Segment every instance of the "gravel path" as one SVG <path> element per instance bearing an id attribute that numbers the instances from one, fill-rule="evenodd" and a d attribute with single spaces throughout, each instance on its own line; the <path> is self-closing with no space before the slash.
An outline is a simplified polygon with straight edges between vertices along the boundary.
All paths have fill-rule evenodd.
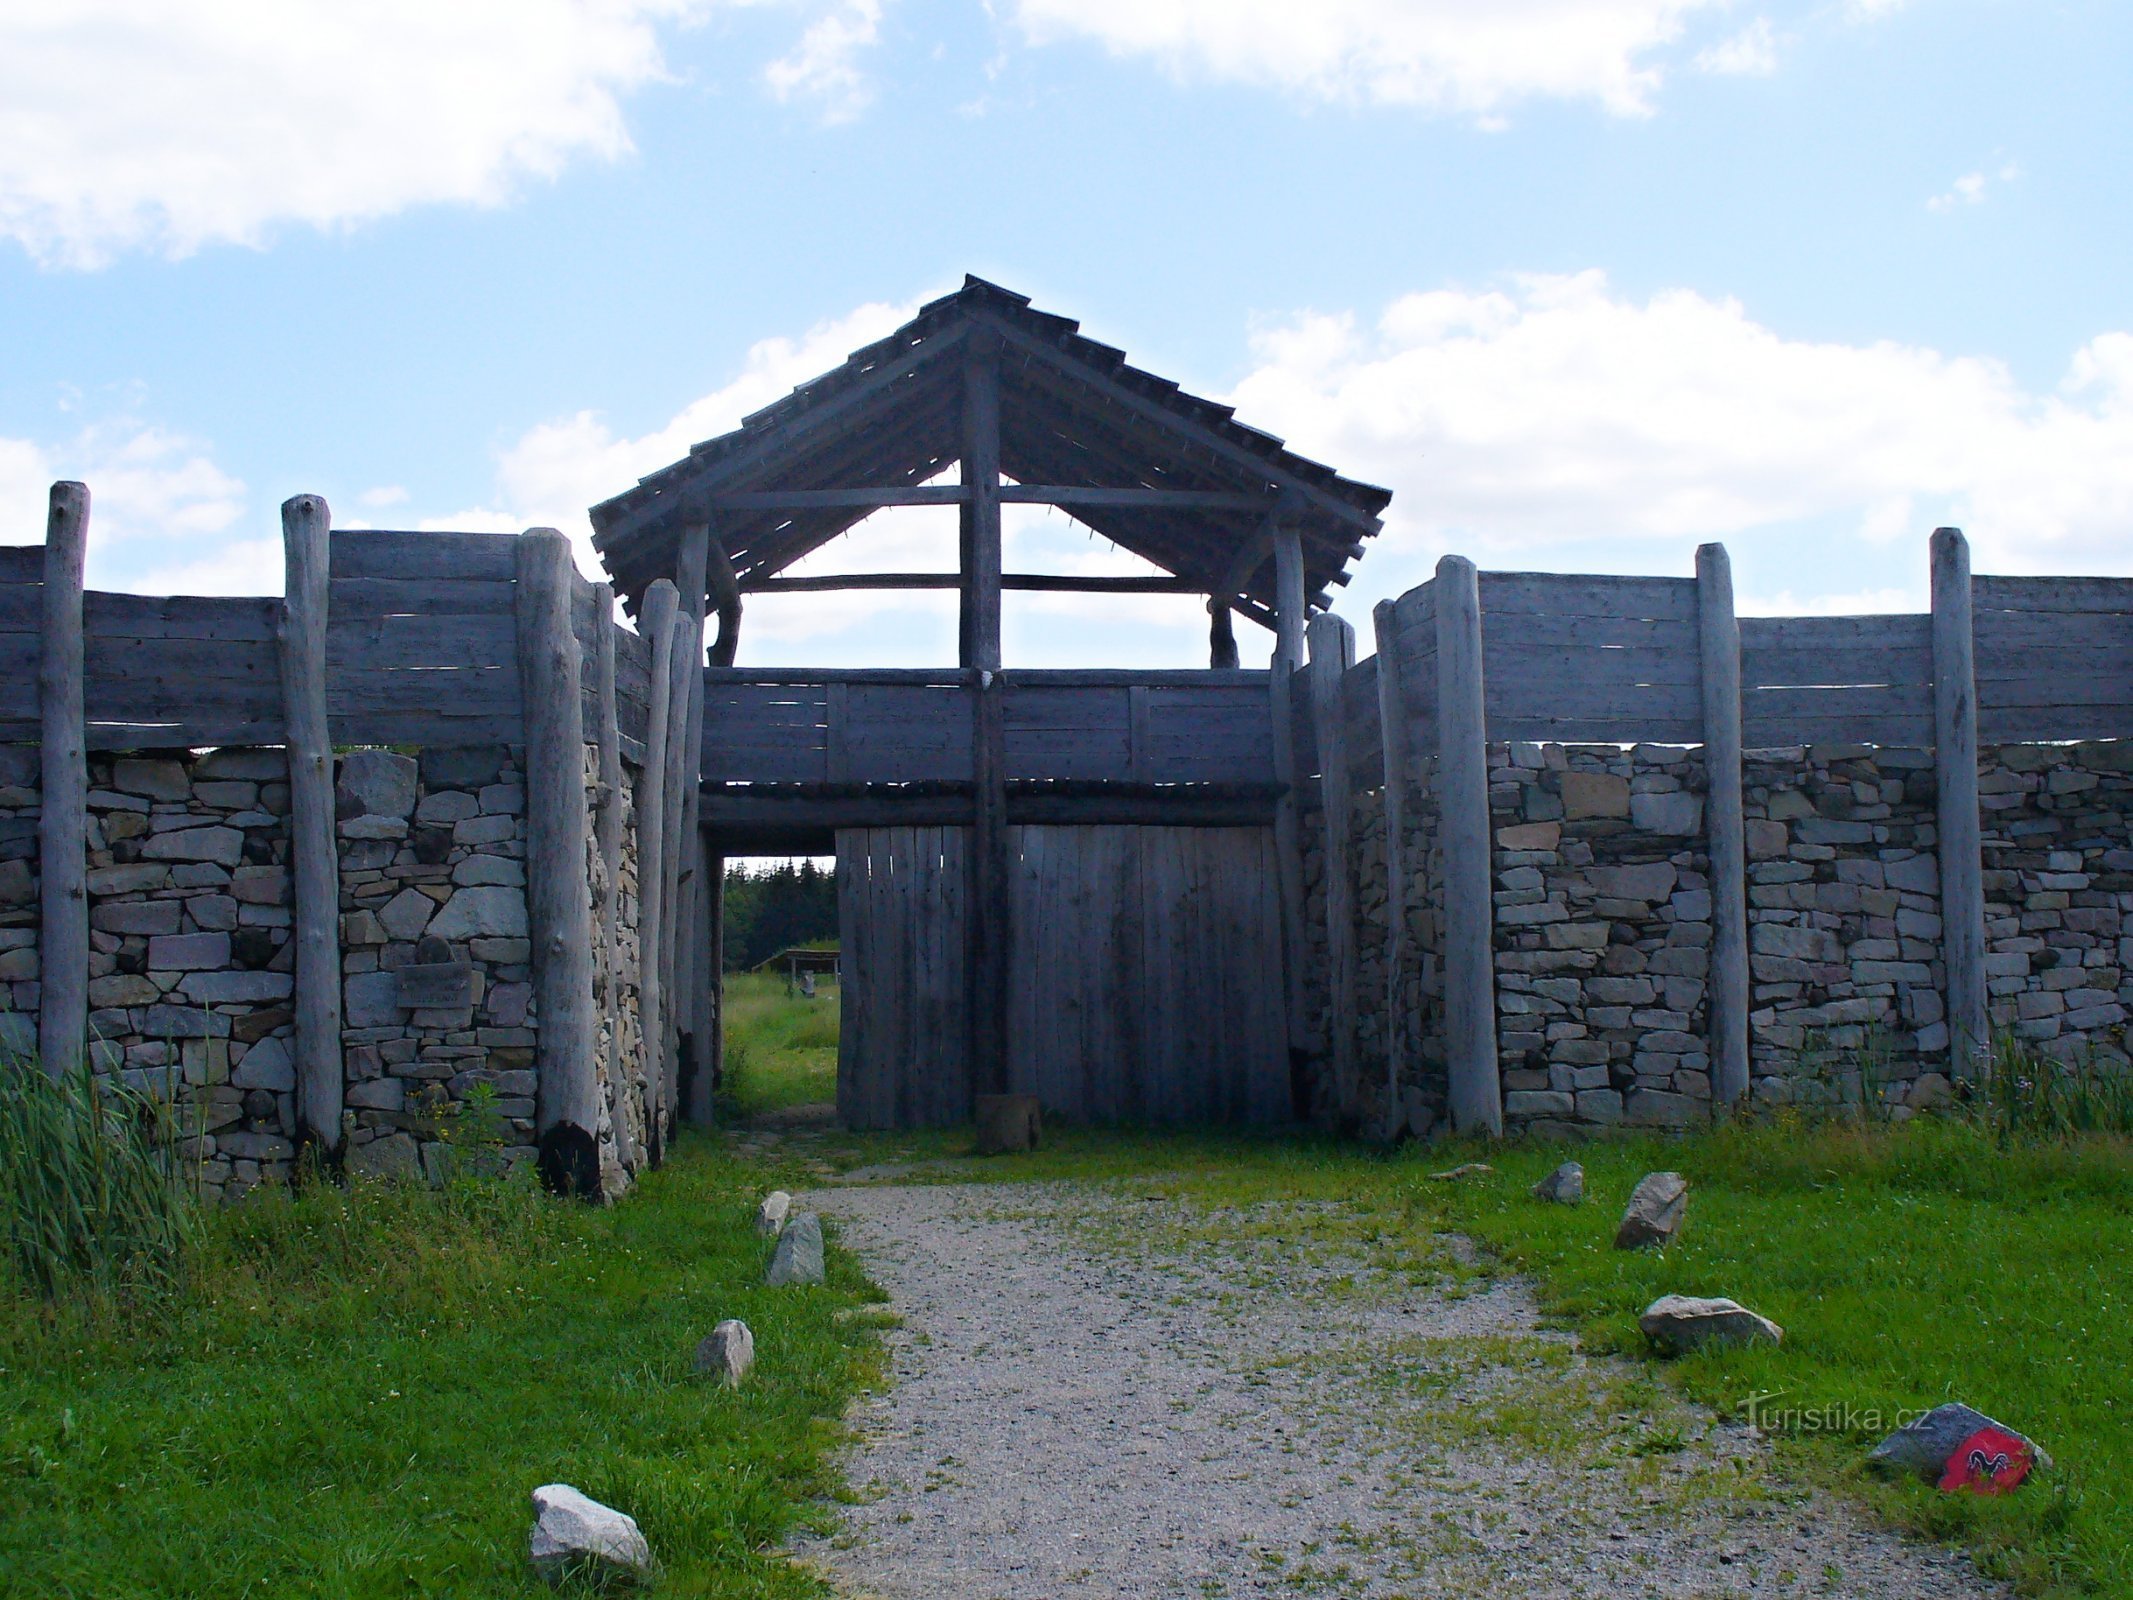
<path id="1" fill-rule="evenodd" d="M 1515 1282 L 1463 1272 L 1455 1255 L 1427 1263 L 1377 1259 L 1322 1205 L 1210 1213 L 1123 1189 L 1061 1184 L 846 1187 L 802 1200 L 838 1221 L 905 1321 L 891 1337 L 895 1384 L 856 1417 L 862 1442 L 846 1465 L 861 1494 L 840 1535 L 799 1547 L 845 1595 L 898 1600 L 1054 1600 L 1061 1596 L 1804 1595 L 1936 1597 L 1999 1593 L 1963 1558 L 1868 1527 L 1854 1510 L 1771 1479 L 1756 1435 L 1690 1411 L 1626 1362 L 1585 1360 L 1565 1338 L 1539 1329 L 1529 1295 Z"/>

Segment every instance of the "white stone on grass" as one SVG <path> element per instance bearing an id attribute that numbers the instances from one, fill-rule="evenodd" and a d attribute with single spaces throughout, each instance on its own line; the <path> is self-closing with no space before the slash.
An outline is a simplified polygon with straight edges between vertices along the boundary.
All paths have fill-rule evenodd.
<path id="1" fill-rule="evenodd" d="M 694 1361 L 695 1369 L 699 1374 L 716 1375 L 729 1387 L 738 1386 L 752 1365 L 755 1355 L 752 1331 L 739 1319 L 727 1319 L 719 1323 L 697 1348 Z"/>
<path id="2" fill-rule="evenodd" d="M 790 1210 L 791 1198 L 784 1190 L 772 1192 L 763 1199 L 758 1208 L 756 1219 L 756 1229 L 759 1235 L 772 1238 L 779 1233 Z"/>
<path id="3" fill-rule="evenodd" d="M 528 1540 L 528 1555 L 536 1570 L 550 1582 L 560 1582 L 571 1569 L 580 1565 L 616 1569 L 618 1573 L 649 1577 L 653 1566 L 649 1546 L 633 1517 L 593 1500 L 567 1484 L 548 1484 L 533 1490 L 532 1501 L 536 1519 Z"/>
<path id="4" fill-rule="evenodd" d="M 823 1234 L 818 1216 L 810 1212 L 792 1216 L 782 1229 L 766 1278 L 768 1286 L 820 1284 L 825 1278 Z"/>
<path id="5" fill-rule="evenodd" d="M 1617 1249 L 1632 1249 L 1667 1245 L 1678 1231 L 1685 1213 L 1688 1190 L 1687 1181 L 1678 1172 L 1665 1171 L 1648 1174 L 1638 1183 L 1627 1205 L 1614 1242 Z"/>
<path id="6" fill-rule="evenodd" d="M 1574 1161 L 1566 1161 L 1532 1187 L 1531 1193 L 1535 1199 L 1558 1204 L 1575 1205 L 1582 1203 L 1585 1187 L 1585 1174 L 1581 1164 Z"/>
<path id="7" fill-rule="evenodd" d="M 1682 1355 L 1708 1346 L 1741 1347 L 1758 1344 L 1776 1345 L 1782 1341 L 1782 1327 L 1728 1298 L 1687 1296 L 1668 1294 L 1654 1301 L 1639 1318 L 1639 1327 L 1655 1346 L 1670 1355 Z"/>

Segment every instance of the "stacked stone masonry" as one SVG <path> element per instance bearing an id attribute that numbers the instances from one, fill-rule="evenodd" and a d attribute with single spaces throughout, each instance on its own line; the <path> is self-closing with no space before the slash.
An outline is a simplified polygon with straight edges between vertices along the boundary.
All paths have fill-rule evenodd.
<path id="1" fill-rule="evenodd" d="M 1707 984 L 1712 932 L 1701 749 L 1511 743 L 1489 749 L 1497 1035 L 1506 1129 L 1545 1133 L 1695 1126 L 1712 1115 Z M 1877 1100 L 1896 1118 L 1947 1099 L 1950 1087 L 1932 751 L 1855 745 L 1747 751 L 1743 774 L 1749 932 L 1751 1096 L 1764 1103 Z M 1992 1028 L 2059 1056 L 2127 1066 L 2125 1026 L 2133 1010 L 2133 744 L 2103 743 L 1987 748 L 1980 758 Z M 1386 895 L 1382 792 L 1357 795 L 1350 870 L 1355 873 L 1360 968 L 1354 1005 L 1362 1070 L 1357 1120 L 1363 1127 L 1423 1134 L 1443 1116 L 1442 883 L 1432 794 L 1411 783 L 1406 797 L 1407 945 L 1402 977 L 1411 1032 L 1401 1063 L 1386 1063 Z M 1304 812 L 1308 1005 L 1319 1039 L 1332 1024 L 1325 962 L 1323 817 Z"/>
<path id="2" fill-rule="evenodd" d="M 278 747 L 89 757 L 90 1062 L 99 1075 L 172 1104 L 181 1155 L 209 1195 L 233 1198 L 261 1184 L 286 1183 L 295 1154 L 294 961 L 286 756 Z M 516 749 L 426 749 L 416 756 L 365 748 L 338 757 L 335 792 L 340 885 L 346 1162 L 355 1173 L 440 1180 L 454 1160 L 491 1150 L 507 1164 L 533 1158 L 536 1030 L 525 897 L 524 792 Z M 625 1187 L 645 1148 L 643 1055 L 637 1027 L 637 891 L 632 781 L 618 797 L 602 793 L 588 747 L 588 806 L 623 805 L 622 868 L 612 884 L 589 838 L 587 871 L 596 917 L 614 896 L 618 970 L 595 961 L 603 1175 L 610 1191 Z M 36 1048 L 38 751 L 13 745 L 0 759 L 0 1044 L 25 1055 Z"/>

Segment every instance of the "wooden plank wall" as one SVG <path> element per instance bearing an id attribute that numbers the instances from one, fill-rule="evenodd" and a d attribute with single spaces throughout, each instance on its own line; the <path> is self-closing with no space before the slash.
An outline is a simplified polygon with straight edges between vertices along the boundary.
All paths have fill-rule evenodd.
<path id="1" fill-rule="evenodd" d="M 842 1004 L 837 1097 L 840 1120 L 851 1128 L 880 1129 L 957 1125 L 971 1119 L 972 1095 L 965 996 L 966 828 L 892 827 L 844 830 L 837 835 Z"/>
<path id="2" fill-rule="evenodd" d="M 329 716 L 335 743 L 443 745 L 521 741 L 521 707 L 513 611 L 515 535 L 346 530 L 331 535 L 327 645 Z M 109 750 L 283 743 L 286 734 L 276 643 L 281 604 L 276 598 L 171 596 L 86 591 L 83 598 L 85 715 L 88 748 Z M 0 547 L 0 742 L 30 742 L 37 737 L 35 698 L 42 546 Z M 641 760 L 649 694 L 649 665 L 642 639 L 609 621 L 616 643 L 618 717 L 626 750 Z M 579 576 L 573 597 L 574 629 L 588 663 L 597 649 L 592 585 Z"/>
<path id="3" fill-rule="evenodd" d="M 707 669 L 703 760 L 706 783 L 887 784 L 972 781 L 971 693 L 953 674 L 777 671 L 769 669 Z M 1009 780 L 1079 780 L 1160 784 L 1272 782 L 1263 672 L 1029 672 L 1004 674 L 1004 748 Z"/>
<path id="4" fill-rule="evenodd" d="M 2133 738 L 2133 579 L 1978 577 L 1972 585 L 1978 736 L 1985 744 L 2034 739 Z"/>
<path id="5" fill-rule="evenodd" d="M 1699 744 L 1702 738 L 1695 580 L 1510 573 L 1481 573 L 1487 734 L 1491 739 Z M 1977 577 L 1973 582 L 1979 737 L 1987 744 L 2133 736 L 2133 579 Z M 1934 740 L 1931 618 L 1920 614 L 1740 618 L 1743 744 L 1751 750 L 1829 741 L 1929 747 Z M 1380 748 L 1373 658 L 1359 662 L 1342 684 L 1349 748 L 1356 753 Z M 1434 647 L 1425 585 L 1395 601 L 1395 634 L 1404 670 L 1425 673 Z M 1409 697 L 1419 724 L 1432 698 L 1409 676 Z M 1299 718 L 1299 752 L 1312 751 L 1307 718 Z M 1417 725 L 1413 746 L 1430 748 L 1434 732 Z M 1381 766 L 1357 772 L 1365 786 L 1382 781 Z"/>
<path id="6" fill-rule="evenodd" d="M 1265 1125 L 1287 1119 L 1289 1078 L 1272 830 L 1267 828 L 1047 826 L 1012 828 L 1010 1088 L 1038 1095 L 1048 1113 L 1080 1122 Z"/>
<path id="7" fill-rule="evenodd" d="M 1049 1112 L 1075 1121 L 1266 1124 L 1288 1115 L 1289 1085 L 1271 832 L 1264 828 L 1024 826 L 1010 829 L 1009 1084 L 1013 1090 L 1038 1094 Z M 851 1127 L 949 1126 L 969 1119 L 971 1093 L 962 1002 L 964 828 L 847 829 L 837 835 L 844 994 L 838 1096 L 840 1115 Z"/>

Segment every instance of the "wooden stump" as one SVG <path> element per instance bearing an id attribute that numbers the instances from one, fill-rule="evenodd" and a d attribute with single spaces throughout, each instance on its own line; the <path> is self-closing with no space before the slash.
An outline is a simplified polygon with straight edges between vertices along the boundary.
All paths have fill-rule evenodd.
<path id="1" fill-rule="evenodd" d="M 1041 1141 L 1041 1107 L 1036 1095 L 1009 1093 L 1005 1094 L 981 1094 L 976 1096 L 977 1154 L 986 1155 L 1035 1150 Z"/>

